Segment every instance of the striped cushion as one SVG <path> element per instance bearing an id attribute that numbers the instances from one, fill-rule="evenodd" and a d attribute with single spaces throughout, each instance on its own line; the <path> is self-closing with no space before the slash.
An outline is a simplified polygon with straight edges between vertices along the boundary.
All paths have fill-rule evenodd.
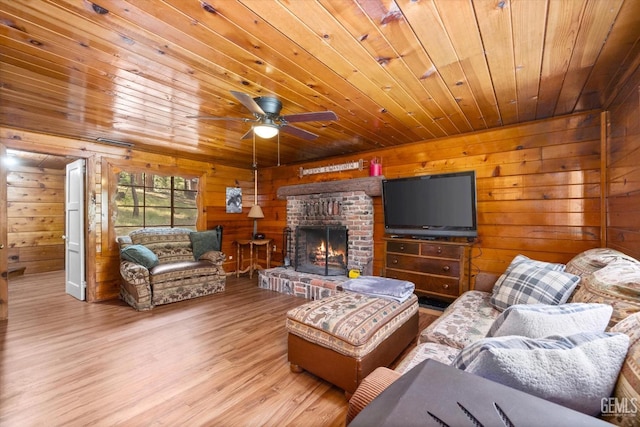
<path id="1" fill-rule="evenodd" d="M 138 244 L 143 245 L 152 250 L 158 257 L 160 264 L 181 261 L 193 261 L 194 259 L 190 237 L 192 230 L 181 228 L 166 228 L 148 228 L 132 231 L 129 235 L 133 244 Z"/>
<path id="2" fill-rule="evenodd" d="M 604 304 L 571 303 L 571 304 L 554 305 L 538 304 L 513 305 L 504 310 L 494 322 L 486 337 L 516 335 L 531 338 L 541 338 L 552 335 L 569 335 L 581 332 L 604 332 L 607 326 L 613 310 L 610 305 Z"/>
<path id="3" fill-rule="evenodd" d="M 610 305 L 614 308 L 609 325 L 612 326 L 632 314 L 640 311 L 640 263 L 623 260 L 617 260 L 585 277 L 581 286 L 572 298 L 572 302 L 601 303 Z"/>
<path id="4" fill-rule="evenodd" d="M 289 332 L 311 342 L 318 344 L 342 354 L 358 358 L 365 356 L 386 339 L 418 311 L 418 300 L 415 294 L 402 303 L 390 299 L 374 297 L 350 292 L 341 292 L 322 299 L 309 302 L 293 309 L 287 313 L 286 326 Z"/>
<path id="5" fill-rule="evenodd" d="M 565 337 L 555 336 L 539 339 L 512 336 L 485 338 L 465 348 L 456 359 L 453 365 L 466 371 L 537 396 L 590 415 L 598 415 L 601 410 L 601 401 L 612 393 L 629 345 L 629 337 L 621 333 L 602 333 L 584 332 Z"/>
<path id="6" fill-rule="evenodd" d="M 401 376 L 401 374 L 385 367 L 378 367 L 361 381 L 357 389 L 349 401 L 346 423 L 350 423 L 361 411 L 366 406 L 376 397 L 390 385 Z"/>
<path id="7" fill-rule="evenodd" d="M 509 268 L 500 282 L 494 287 L 490 303 L 498 310 L 503 310 L 514 304 L 561 304 L 566 302 L 579 281 L 581 277 L 560 271 L 541 267 L 533 263 L 527 262 L 520 262 Z"/>
<path id="8" fill-rule="evenodd" d="M 607 248 L 594 248 L 582 252 L 570 260 L 566 265 L 565 271 L 583 277 L 591 274 L 600 269 L 605 267 L 611 263 L 620 260 L 626 260 L 631 262 L 638 263 L 638 261 L 631 257 L 623 253 L 613 249 Z"/>
<path id="9" fill-rule="evenodd" d="M 472 290 L 465 292 L 459 297 L 445 310 L 441 316 L 420 333 L 420 343 L 430 342 L 460 349 L 479 339 L 484 338 L 500 312 L 490 304 L 491 293 Z"/>
<path id="10" fill-rule="evenodd" d="M 610 331 L 624 333 L 630 338 L 630 346 L 617 381 L 613 396 L 620 405 L 619 412 L 612 414 L 603 414 L 603 418 L 607 421 L 622 426 L 629 427 L 638 425 L 640 414 L 640 313 L 636 313 L 628 317 L 617 324 Z M 633 404 L 635 401 L 635 408 Z"/>

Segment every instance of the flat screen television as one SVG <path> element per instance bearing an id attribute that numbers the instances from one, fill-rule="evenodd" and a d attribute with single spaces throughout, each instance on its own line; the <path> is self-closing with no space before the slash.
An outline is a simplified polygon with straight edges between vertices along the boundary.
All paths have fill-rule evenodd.
<path id="1" fill-rule="evenodd" d="M 422 238 L 434 238 L 463 237 L 472 238 L 477 236 L 476 193 L 476 184 L 475 171 L 460 172 L 419 176 L 395 179 L 383 179 L 382 186 L 385 232 L 389 234 Z"/>

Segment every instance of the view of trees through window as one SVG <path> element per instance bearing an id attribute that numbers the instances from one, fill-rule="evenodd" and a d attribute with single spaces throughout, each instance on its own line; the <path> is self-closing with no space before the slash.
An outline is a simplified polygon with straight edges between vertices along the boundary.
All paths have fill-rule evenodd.
<path id="1" fill-rule="evenodd" d="M 128 172 L 124 171 L 117 174 L 117 182 L 115 230 L 117 235 L 124 235 L 135 229 L 155 227 L 179 227 L 196 229 L 197 213 L 197 197 L 198 179 L 175 176 L 164 176 L 139 172 Z"/>

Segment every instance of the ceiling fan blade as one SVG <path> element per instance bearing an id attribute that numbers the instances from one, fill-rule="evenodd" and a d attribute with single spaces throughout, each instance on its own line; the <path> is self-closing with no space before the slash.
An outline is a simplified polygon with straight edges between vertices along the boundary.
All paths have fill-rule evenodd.
<path id="1" fill-rule="evenodd" d="M 246 122 L 250 120 L 243 118 L 228 117 L 210 116 L 204 116 L 190 115 L 185 117 L 190 118 L 201 120 L 206 120 L 233 121 L 237 121 Z"/>
<path id="2" fill-rule="evenodd" d="M 288 125 L 283 125 L 279 128 L 283 131 L 297 137 L 308 140 L 313 140 L 319 137 L 318 135 L 296 127 Z"/>
<path id="3" fill-rule="evenodd" d="M 289 123 L 311 121 L 323 121 L 338 120 L 337 115 L 332 111 L 323 111 L 319 112 L 311 112 L 296 114 L 287 115 L 281 116 L 281 119 Z"/>
<path id="4" fill-rule="evenodd" d="M 264 116 L 266 115 L 262 108 L 259 106 L 251 96 L 245 93 L 234 91 L 230 91 L 232 95 L 238 99 L 249 111 L 256 115 Z"/>

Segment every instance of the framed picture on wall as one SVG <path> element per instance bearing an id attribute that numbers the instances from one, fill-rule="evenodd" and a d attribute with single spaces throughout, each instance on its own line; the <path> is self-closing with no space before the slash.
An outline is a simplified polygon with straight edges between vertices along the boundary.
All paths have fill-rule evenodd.
<path id="1" fill-rule="evenodd" d="M 238 187 L 226 187 L 226 213 L 242 213 L 242 189 Z"/>

